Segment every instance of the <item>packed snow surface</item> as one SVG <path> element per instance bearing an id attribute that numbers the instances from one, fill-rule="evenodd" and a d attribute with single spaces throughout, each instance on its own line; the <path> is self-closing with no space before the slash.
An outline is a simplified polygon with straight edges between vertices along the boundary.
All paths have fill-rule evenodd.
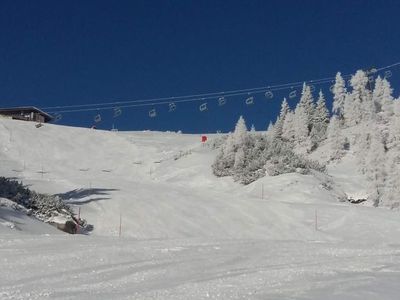
<path id="1" fill-rule="evenodd" d="M 50 125 L 36 128 L 33 123 L 0 119 L 0 176 L 14 177 L 38 192 L 56 194 L 69 203 L 96 229 L 89 235 L 67 235 L 14 209 L 5 199 L 0 207 L 0 299 L 372 299 L 397 299 L 400 291 L 400 215 L 398 210 L 378 209 L 366 204 L 356 206 L 338 200 L 345 195 L 363 195 L 367 185 L 364 177 L 357 175 L 357 168 L 350 157 L 329 166 L 327 174 L 300 175 L 295 173 L 263 178 L 246 186 L 236 183 L 230 178 L 215 178 L 210 167 L 217 153 L 210 146 L 201 144 L 201 136 L 158 132 L 110 132 Z M 210 135 L 209 140 L 217 139 L 217 135 Z"/>

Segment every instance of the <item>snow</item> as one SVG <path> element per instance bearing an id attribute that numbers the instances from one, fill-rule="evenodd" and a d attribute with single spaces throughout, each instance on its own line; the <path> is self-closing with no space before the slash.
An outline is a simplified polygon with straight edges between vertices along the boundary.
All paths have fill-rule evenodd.
<path id="1" fill-rule="evenodd" d="M 5 205 L 0 207 L 0 299 L 300 299 L 398 299 L 400 272 L 400 211 L 339 202 L 344 194 L 356 196 L 366 191 L 368 181 L 357 173 L 357 167 L 351 155 L 328 167 L 328 174 L 303 175 L 295 173 L 262 178 L 246 186 L 236 183 L 229 177 L 218 178 L 213 175 L 211 167 L 217 152 L 201 142 L 201 135 L 155 132 L 110 132 L 45 124 L 42 128 L 35 128 L 34 123 L 0 119 L 0 175 L 15 178 L 38 192 L 57 194 L 72 205 L 95 229 L 90 235 L 68 235 Z M 122 236 L 118 238 L 120 217 L 122 221 Z M 208 134 L 209 141 L 216 137 Z"/>
<path id="2" fill-rule="evenodd" d="M 0 237 L 6 235 L 10 236 L 14 235 L 29 234 L 37 235 L 50 234 L 60 234 L 60 231 L 38 220 L 27 215 L 27 211 L 20 207 L 15 209 L 17 205 L 13 202 L 7 199 L 0 198 Z"/>

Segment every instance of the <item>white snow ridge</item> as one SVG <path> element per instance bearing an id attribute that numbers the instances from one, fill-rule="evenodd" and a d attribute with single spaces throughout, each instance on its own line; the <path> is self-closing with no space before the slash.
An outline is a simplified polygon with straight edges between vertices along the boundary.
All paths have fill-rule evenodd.
<path id="1" fill-rule="evenodd" d="M 380 187 L 375 179 L 378 170 L 367 167 L 374 165 L 372 155 L 365 155 L 365 161 L 359 161 L 358 148 L 359 136 L 370 123 L 354 120 L 354 124 L 345 125 L 341 114 L 329 126 L 321 117 L 311 134 L 286 104 L 276 126 L 266 133 L 245 132 L 244 120 L 240 127 L 241 133 L 225 139 L 223 135 L 210 135 L 207 144 L 203 146 L 200 135 L 154 132 L 111 132 L 46 124 L 38 129 L 30 122 L 0 119 L 0 175 L 20 181 L 32 191 L 56 195 L 95 227 L 88 235 L 64 233 L 27 215 L 23 208 L 18 209 L 11 201 L 0 198 L 0 299 L 311 299 L 400 299 L 400 214 L 395 205 L 387 205 L 386 198 L 379 198 Z M 276 167 L 287 163 L 276 158 L 276 152 L 268 152 L 264 173 L 249 171 L 246 164 L 248 152 L 238 141 L 251 144 L 261 135 L 276 139 L 296 138 L 296 133 L 291 133 L 284 121 L 287 115 L 297 125 L 301 139 L 293 141 L 297 146 L 295 172 L 283 173 Z M 346 95 L 337 98 L 335 110 L 346 109 Z M 307 99 L 297 110 L 307 118 Z M 314 169 L 311 160 L 327 166 L 325 171 Z M 379 148 L 370 137 L 367 149 Z M 318 110 L 324 111 L 323 95 L 320 95 Z M 297 165 L 303 163 L 300 154 L 307 157 L 304 170 Z M 341 129 L 342 136 L 333 133 L 332 128 Z M 395 150 L 390 147 L 389 154 L 395 158 Z M 277 172 L 271 176 L 264 174 L 271 170 Z M 278 153 L 287 156 L 287 148 Z M 306 87 L 304 95 L 311 97 Z M 216 163 L 216 156 L 224 160 Z"/>

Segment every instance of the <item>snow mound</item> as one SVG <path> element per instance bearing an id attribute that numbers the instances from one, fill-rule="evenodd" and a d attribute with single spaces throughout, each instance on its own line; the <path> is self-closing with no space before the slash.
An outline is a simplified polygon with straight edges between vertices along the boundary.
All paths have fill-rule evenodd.
<path id="1" fill-rule="evenodd" d="M 7 199 L 0 198 L 0 235 L 25 234 L 60 234 L 60 231 L 49 225 L 29 216 L 29 211 L 23 207 Z"/>

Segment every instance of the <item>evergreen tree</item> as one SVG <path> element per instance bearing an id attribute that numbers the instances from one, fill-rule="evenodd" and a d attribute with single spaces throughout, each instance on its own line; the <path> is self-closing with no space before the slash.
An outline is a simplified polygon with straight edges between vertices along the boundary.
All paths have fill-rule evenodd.
<path id="1" fill-rule="evenodd" d="M 378 76 L 375 81 L 375 84 L 372 96 L 375 107 L 377 113 L 379 113 L 382 111 L 382 107 L 383 87 L 383 82 L 381 77 L 379 76 Z"/>
<path id="2" fill-rule="evenodd" d="M 266 137 L 270 139 L 272 139 L 274 135 L 274 126 L 272 122 L 273 121 L 270 121 L 268 126 L 267 128 Z"/>
<path id="3" fill-rule="evenodd" d="M 348 126 L 353 126 L 361 123 L 363 119 L 369 119 L 372 113 L 371 108 L 373 105 L 372 98 L 366 86 L 368 82 L 368 78 L 364 71 L 359 70 L 351 79 L 350 82 L 353 89 L 351 93 L 346 95 L 345 99 L 344 108 L 344 112 L 345 124 Z"/>
<path id="4" fill-rule="evenodd" d="M 294 118 L 294 113 L 290 111 L 286 114 L 282 129 L 282 139 L 288 142 L 293 142 L 295 138 Z"/>
<path id="5" fill-rule="evenodd" d="M 287 114 L 290 110 L 290 108 L 286 99 L 287 98 L 284 98 L 282 103 L 281 105 L 280 116 L 283 120 Z"/>
<path id="6" fill-rule="evenodd" d="M 379 75 L 375 82 L 375 87 L 372 96 L 376 111 L 377 115 L 377 119 L 380 124 L 388 124 L 390 118 L 393 114 L 393 102 L 392 89 L 389 82 L 385 79 L 382 79 Z"/>
<path id="7" fill-rule="evenodd" d="M 309 138 L 309 134 L 312 128 L 312 123 L 314 112 L 314 106 L 312 94 L 309 86 L 305 84 L 303 86 L 302 95 L 299 102 L 296 107 L 295 111 L 294 120 L 295 140 L 297 143 L 306 147 L 306 149 L 311 149 L 311 143 Z"/>
<path id="8" fill-rule="evenodd" d="M 390 117 L 389 122 L 389 135 L 387 145 L 387 147 L 389 151 L 391 150 L 399 153 L 400 156 L 400 98 L 398 99 L 393 101 L 392 105 L 393 111 L 393 115 Z"/>
<path id="9" fill-rule="evenodd" d="M 400 203 L 400 135 L 400 98 L 392 102 L 393 114 L 389 120 L 389 134 L 387 146 L 387 158 L 386 165 L 387 179 L 385 183 L 385 193 L 383 199 L 383 204 L 392 207 L 398 207 Z"/>
<path id="10" fill-rule="evenodd" d="M 326 138 L 326 133 L 329 122 L 329 112 L 326 106 L 324 95 L 320 89 L 319 96 L 313 116 L 313 122 L 312 129 L 310 134 L 312 145 L 312 149 L 317 148 L 322 141 Z"/>
<path id="11" fill-rule="evenodd" d="M 345 82 L 339 71 L 336 75 L 335 83 L 332 91 L 334 95 L 333 100 L 334 98 L 332 112 L 338 116 L 339 120 L 343 120 L 344 116 L 344 107 L 345 99 L 347 91 L 346 92 Z"/>
<path id="12" fill-rule="evenodd" d="M 378 130 L 373 130 L 370 139 L 370 146 L 367 153 L 366 158 L 366 162 L 365 166 L 366 174 L 369 179 L 371 183 L 371 193 L 370 197 L 373 202 L 375 206 L 378 206 L 384 191 L 384 185 L 386 177 L 386 173 L 385 166 L 386 158 L 384 146 L 381 135 Z"/>
<path id="13" fill-rule="evenodd" d="M 245 166 L 245 155 L 243 147 L 240 147 L 235 154 L 234 166 L 235 172 L 241 172 L 242 170 Z"/>
<path id="14" fill-rule="evenodd" d="M 277 138 L 281 139 L 282 137 L 283 126 L 285 121 L 286 116 L 290 110 L 289 106 L 285 97 L 282 103 L 281 108 L 281 109 L 279 117 L 278 117 L 274 127 L 274 133 L 273 138 L 277 139 Z"/>
<path id="15" fill-rule="evenodd" d="M 331 150 L 331 159 L 335 160 L 339 159 L 343 157 L 345 152 L 344 146 L 345 142 L 345 138 L 343 137 L 341 128 L 339 118 L 337 115 L 333 115 L 329 123 L 327 130 L 327 135 Z"/>
<path id="16" fill-rule="evenodd" d="M 245 147 L 249 141 L 249 136 L 245 122 L 244 117 L 240 116 L 236 125 L 234 132 L 230 134 L 221 148 L 220 152 L 217 157 L 213 165 L 213 170 L 214 174 L 218 176 L 222 176 L 233 175 L 236 162 L 238 165 L 239 163 L 237 160 L 241 157 L 236 154 L 240 148 L 244 152 L 246 151 Z"/>

